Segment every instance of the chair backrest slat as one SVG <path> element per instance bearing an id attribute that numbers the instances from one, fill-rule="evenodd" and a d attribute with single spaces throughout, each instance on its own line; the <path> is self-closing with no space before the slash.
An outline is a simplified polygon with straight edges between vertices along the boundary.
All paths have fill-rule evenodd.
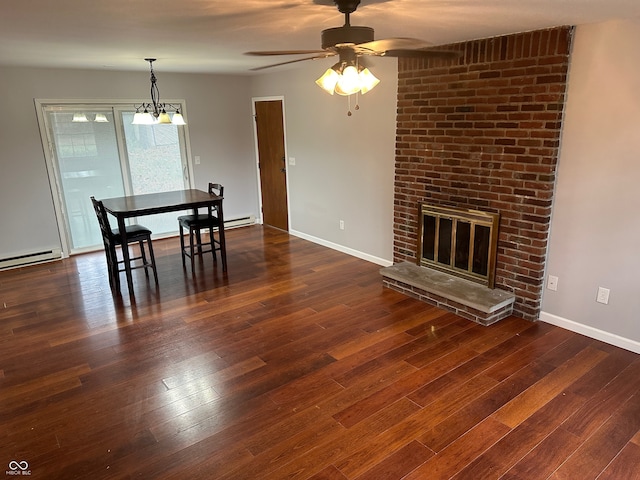
<path id="1" fill-rule="evenodd" d="M 222 184 L 218 183 L 209 182 L 208 187 L 208 193 L 222 197 L 223 197 L 224 191 L 224 187 Z M 218 210 L 218 206 L 214 206 L 216 207 L 210 207 L 209 209 L 212 214 L 213 214 L 213 212 Z"/>
<path id="2" fill-rule="evenodd" d="M 92 195 L 91 199 L 99 224 L 103 238 L 103 240 L 111 242 L 113 238 L 113 233 L 109 223 L 108 216 L 103 204 L 102 201 L 97 200 Z"/>

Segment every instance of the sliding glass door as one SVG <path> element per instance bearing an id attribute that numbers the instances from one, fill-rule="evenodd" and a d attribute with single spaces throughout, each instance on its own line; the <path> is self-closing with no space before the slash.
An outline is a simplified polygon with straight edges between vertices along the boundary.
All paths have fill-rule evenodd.
<path id="1" fill-rule="evenodd" d="M 190 184 L 186 150 L 186 142 L 183 127 L 172 125 L 131 125 L 134 111 L 131 107 L 82 104 L 70 105 L 43 105 L 42 113 L 49 149 L 49 175 L 59 216 L 58 222 L 65 250 L 71 254 L 94 249 L 102 246 L 101 236 L 90 199 L 93 195 L 99 199 L 134 194 L 150 193 L 188 188 Z M 172 234 L 177 231 L 176 213 L 144 217 L 144 225 L 151 229 L 155 235 Z"/>

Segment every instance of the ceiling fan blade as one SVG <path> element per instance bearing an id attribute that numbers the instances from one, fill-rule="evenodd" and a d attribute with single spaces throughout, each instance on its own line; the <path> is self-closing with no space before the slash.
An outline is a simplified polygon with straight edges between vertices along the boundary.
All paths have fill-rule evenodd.
<path id="1" fill-rule="evenodd" d="M 299 55 L 306 54 L 304 55 L 315 54 L 321 54 L 326 53 L 325 50 L 286 50 L 282 51 L 255 51 L 245 52 L 244 55 L 261 56 L 265 56 L 288 55 Z"/>
<path id="2" fill-rule="evenodd" d="M 283 65 L 309 60 L 320 59 L 336 55 L 334 52 L 324 52 L 323 50 L 323 54 L 289 61 L 252 68 L 249 70 L 256 71 L 271 68 Z"/>
<path id="3" fill-rule="evenodd" d="M 358 53 L 379 55 L 383 54 L 383 52 L 391 50 L 404 50 L 425 48 L 432 45 L 430 42 L 423 40 L 411 38 L 389 38 L 387 39 L 381 39 L 355 45 L 354 47 Z"/>
<path id="4" fill-rule="evenodd" d="M 395 50 L 387 50 L 381 56 L 409 58 L 427 58 L 450 59 L 460 58 L 461 53 L 457 51 L 447 50 L 410 50 L 397 49 Z"/>

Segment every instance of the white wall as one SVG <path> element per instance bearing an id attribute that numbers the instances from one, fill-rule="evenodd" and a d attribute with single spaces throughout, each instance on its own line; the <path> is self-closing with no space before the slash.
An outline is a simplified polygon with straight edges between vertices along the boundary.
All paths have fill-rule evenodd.
<path id="1" fill-rule="evenodd" d="M 610 22 L 577 27 L 571 63 L 568 92 L 547 267 L 547 274 L 559 277 L 558 291 L 544 290 L 541 319 L 640 353 L 640 187 L 640 80 L 640 20 Z M 608 306 L 595 302 L 598 286 L 607 287 L 611 292 Z"/>
<path id="2" fill-rule="evenodd" d="M 397 82 L 397 61 L 393 59 L 378 59 L 370 64 L 370 70 L 382 81 L 375 89 L 359 98 L 360 109 L 347 116 L 348 99 L 339 95 L 331 96 L 313 83 L 333 62 L 328 59 L 321 61 L 309 61 L 288 69 L 282 69 L 254 78 L 252 94 L 256 97 L 283 96 L 284 101 L 287 156 L 296 158 L 296 166 L 288 166 L 289 183 L 290 225 L 291 233 L 384 265 L 392 262 L 393 225 L 393 199 Z M 344 220 L 345 230 L 339 230 L 339 220 Z"/>
<path id="3" fill-rule="evenodd" d="M 0 91 L 2 99 L 2 114 L 0 118 L 0 219 L 0 258 L 60 246 L 43 151 L 35 112 L 34 99 L 132 99 L 138 101 L 149 101 L 149 72 L 124 72 L 0 67 Z M 188 128 L 192 155 L 200 155 L 202 164 L 194 166 L 196 187 L 206 188 L 208 181 L 214 179 L 225 184 L 225 216 L 230 219 L 251 214 L 257 215 L 258 203 L 254 159 L 252 118 L 251 113 L 250 77 L 191 74 L 162 73 L 161 65 L 156 65 L 155 69 L 162 98 L 186 99 Z"/>

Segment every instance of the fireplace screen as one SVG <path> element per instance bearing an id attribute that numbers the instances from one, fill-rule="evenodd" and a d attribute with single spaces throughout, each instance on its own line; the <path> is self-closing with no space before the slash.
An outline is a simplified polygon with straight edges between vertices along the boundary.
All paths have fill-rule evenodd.
<path id="1" fill-rule="evenodd" d="M 495 268 L 499 214 L 420 204 L 420 228 L 418 238 L 418 265 L 440 270 L 494 288 Z"/>

